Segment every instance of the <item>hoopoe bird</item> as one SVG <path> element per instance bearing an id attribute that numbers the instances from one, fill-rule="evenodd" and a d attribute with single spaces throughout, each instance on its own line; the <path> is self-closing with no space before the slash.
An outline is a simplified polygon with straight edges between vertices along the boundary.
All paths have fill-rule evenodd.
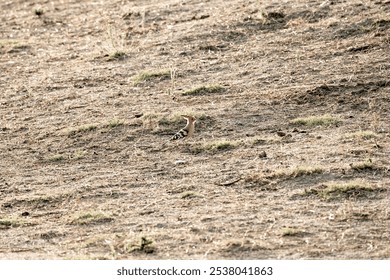
<path id="1" fill-rule="evenodd" d="M 171 141 L 187 138 L 192 137 L 194 133 L 195 128 L 195 124 L 196 120 L 195 117 L 186 115 L 182 115 L 187 121 L 187 122 L 186 126 L 177 132 L 170 140 Z"/>
<path id="2" fill-rule="evenodd" d="M 181 139 L 185 139 L 193 136 L 195 128 L 195 124 L 196 120 L 195 117 L 186 115 L 182 115 L 187 121 L 187 123 L 185 127 L 180 130 L 175 134 L 167 141 L 163 143 L 161 148 L 160 149 L 160 150 L 165 147 L 165 145 L 172 141 Z"/>

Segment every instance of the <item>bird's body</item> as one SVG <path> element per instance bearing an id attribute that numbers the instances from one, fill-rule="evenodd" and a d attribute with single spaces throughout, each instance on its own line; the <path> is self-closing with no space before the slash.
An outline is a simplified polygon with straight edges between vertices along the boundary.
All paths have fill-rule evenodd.
<path id="1" fill-rule="evenodd" d="M 178 132 L 170 139 L 172 141 L 187 138 L 192 137 L 194 133 L 195 128 L 195 124 L 196 120 L 195 117 L 186 115 L 182 115 L 187 121 L 187 123 L 185 127 L 183 128 Z"/>

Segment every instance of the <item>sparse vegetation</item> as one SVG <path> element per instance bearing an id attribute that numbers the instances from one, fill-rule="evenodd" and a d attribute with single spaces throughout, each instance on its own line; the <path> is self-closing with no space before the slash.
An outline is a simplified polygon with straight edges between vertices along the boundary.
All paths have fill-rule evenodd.
<path id="1" fill-rule="evenodd" d="M 123 121 L 119 119 L 113 119 L 108 122 L 108 126 L 111 128 L 113 128 L 124 125 L 124 121 Z"/>
<path id="2" fill-rule="evenodd" d="M 348 0 L 224 1 L 97 1 L 91 6 L 82 1 L 41 1 L 37 3 L 7 0 L 0 5 L 7 11 L 0 14 L 0 58 L 1 62 L 0 125 L 0 259 L 223 259 L 388 259 L 390 173 L 388 152 L 390 123 L 388 48 L 390 27 L 387 0 L 359 1 Z M 197 120 L 193 137 L 174 141 L 168 141 L 186 123 L 181 114 L 194 115 Z M 34 15 L 34 8 L 44 8 L 43 16 Z M 165 72 L 157 75 L 140 75 L 144 72 Z"/>
<path id="3" fill-rule="evenodd" d="M 78 150 L 76 151 L 69 157 L 73 160 L 79 160 L 84 158 L 87 153 L 87 152 L 82 150 Z"/>
<path id="4" fill-rule="evenodd" d="M 168 116 L 164 116 L 159 119 L 158 122 L 159 125 L 163 125 L 167 126 L 175 124 L 175 125 L 181 122 L 185 122 L 184 118 L 182 116 L 178 115 L 173 115 Z"/>
<path id="5" fill-rule="evenodd" d="M 50 162 L 61 162 L 67 160 L 78 160 L 84 158 L 87 153 L 86 151 L 80 150 L 76 150 L 75 152 L 71 153 L 66 153 L 56 154 L 49 157 L 46 159 Z"/>
<path id="6" fill-rule="evenodd" d="M 303 194 L 305 196 L 309 196 L 313 195 L 326 200 L 335 199 L 347 199 L 352 198 L 367 197 L 367 195 L 373 192 L 374 188 L 367 183 L 363 181 L 357 180 L 358 181 L 344 182 L 332 182 L 326 183 L 315 188 L 309 190 L 305 190 Z"/>
<path id="7" fill-rule="evenodd" d="M 183 199 L 187 199 L 191 198 L 200 197 L 200 194 L 192 191 L 187 191 L 182 193 L 181 193 L 180 197 Z"/>
<path id="8" fill-rule="evenodd" d="M 76 127 L 66 129 L 65 132 L 68 136 L 73 136 L 77 134 L 80 134 L 89 132 L 97 130 L 99 128 L 103 128 L 107 127 L 112 128 L 118 127 L 124 125 L 125 121 L 115 118 L 110 120 L 105 123 L 98 125 L 100 124 L 87 124 Z M 147 118 L 152 116 L 146 116 L 143 118 Z"/>
<path id="9" fill-rule="evenodd" d="M 208 150 L 225 150 L 233 148 L 236 146 L 236 143 L 231 141 L 223 140 L 219 141 L 216 141 L 212 143 L 207 144 L 203 147 Z"/>
<path id="10" fill-rule="evenodd" d="M 110 58 L 113 60 L 121 60 L 125 58 L 126 57 L 126 53 L 123 51 L 116 51 L 110 55 Z"/>
<path id="11" fill-rule="evenodd" d="M 162 114 L 154 113 L 145 113 L 141 118 L 143 126 L 146 127 L 153 128 L 159 125 L 160 124 L 167 124 L 167 122 L 164 118 Z M 165 121 L 162 121 L 163 120 Z"/>
<path id="12" fill-rule="evenodd" d="M 205 85 L 199 86 L 183 92 L 182 95 L 187 96 L 194 96 L 208 94 L 215 93 L 219 93 L 225 91 L 225 89 L 223 86 L 216 84 L 212 84 L 214 85 Z"/>
<path id="13" fill-rule="evenodd" d="M 293 119 L 291 122 L 292 124 L 297 125 L 313 127 L 314 126 L 327 126 L 339 123 L 340 121 L 338 118 L 330 115 L 324 115 L 320 116 L 312 116 L 300 118 Z"/>
<path id="14" fill-rule="evenodd" d="M 136 85 L 146 81 L 157 80 L 162 80 L 171 78 L 171 71 L 169 70 L 159 70 L 157 71 L 145 71 L 141 72 L 136 76 L 134 78 L 134 82 Z"/>
<path id="15" fill-rule="evenodd" d="M 254 137 L 256 138 L 251 139 L 251 143 L 254 145 L 263 145 L 269 142 L 269 140 L 267 139 L 262 138 L 258 137 Z"/>
<path id="16" fill-rule="evenodd" d="M 108 57 L 108 61 L 122 60 L 127 57 L 126 50 L 125 34 L 121 32 L 114 26 L 110 24 L 106 25 L 107 32 L 105 37 L 105 41 L 103 46 L 104 48 L 104 52 L 107 54 L 104 56 Z"/>
<path id="17" fill-rule="evenodd" d="M 375 133 L 375 132 L 367 130 L 360 130 L 352 133 L 348 133 L 345 135 L 347 138 L 351 138 L 367 140 L 374 138 L 378 138 L 378 134 Z"/>
<path id="18" fill-rule="evenodd" d="M 370 170 L 379 169 L 371 160 L 367 160 L 363 162 L 353 163 L 350 165 L 353 170 L 357 171 L 361 171 Z"/>
<path id="19" fill-rule="evenodd" d="M 298 177 L 306 175 L 316 174 L 320 174 L 324 172 L 324 169 L 320 167 L 301 166 L 298 166 L 290 172 L 287 173 L 287 176 Z"/>
<path id="20" fill-rule="evenodd" d="M 243 138 L 243 141 L 247 147 L 252 147 L 261 146 L 272 145 L 280 143 L 280 137 L 276 137 L 272 135 L 273 136 L 248 136 L 247 138 Z"/>
<path id="21" fill-rule="evenodd" d="M 246 177 L 245 181 L 251 183 L 257 183 L 261 185 L 268 184 L 275 181 L 281 181 L 295 178 L 308 175 L 316 174 L 320 174 L 324 172 L 324 169 L 320 167 L 311 166 L 298 166 L 292 169 L 284 169 L 276 170 L 270 173 L 251 174 Z"/>
<path id="22" fill-rule="evenodd" d="M 228 150 L 236 148 L 238 146 L 238 142 L 234 141 L 224 140 L 216 140 L 214 141 L 208 142 L 198 145 L 200 144 L 196 144 L 193 148 L 195 149 L 193 149 L 196 153 L 209 151 L 210 152 L 215 152 Z"/>
<path id="23" fill-rule="evenodd" d="M 16 40 L 4 39 L 0 39 L 0 53 L 4 50 L 5 52 L 10 54 L 17 53 L 24 53 L 31 49 L 31 45 L 30 45 L 26 42 Z"/>
<path id="24" fill-rule="evenodd" d="M 25 204 L 29 206 L 35 207 L 37 208 L 44 207 L 50 204 L 55 203 L 59 201 L 61 201 L 67 197 L 67 195 L 62 194 L 58 195 L 50 194 L 43 194 L 45 195 L 40 195 L 33 197 L 29 197 L 28 199 L 22 200 L 19 202 L 17 203 Z"/>
<path id="25" fill-rule="evenodd" d="M 0 219 L 0 230 L 5 229 L 14 228 L 12 227 L 17 227 L 21 226 L 21 221 L 16 219 Z"/>
<path id="26" fill-rule="evenodd" d="M 289 237 L 294 236 L 299 236 L 304 234 L 305 232 L 296 228 L 288 227 L 284 227 L 286 228 L 282 228 L 281 233 L 282 236 L 286 237 L 291 236 Z"/>
<path id="27" fill-rule="evenodd" d="M 98 127 L 98 125 L 96 124 L 87 124 L 78 127 L 72 128 L 67 129 L 66 131 L 69 136 L 72 136 L 79 133 L 83 133 L 93 131 L 97 129 Z"/>
<path id="28" fill-rule="evenodd" d="M 128 250 L 130 253 L 135 252 L 143 252 L 149 254 L 154 252 L 155 251 L 155 247 L 151 245 L 154 243 L 153 240 L 145 236 L 143 236 L 138 244 L 129 244 L 128 246 Z"/>
<path id="29" fill-rule="evenodd" d="M 91 213 L 81 213 L 76 216 L 71 222 L 71 224 L 80 225 L 93 225 L 106 223 L 110 222 L 114 220 L 110 215 L 103 213 L 97 213 L 93 212 Z"/>
<path id="30" fill-rule="evenodd" d="M 265 9 L 261 8 L 260 7 L 260 11 L 258 13 L 258 17 L 262 24 L 265 25 L 266 25 L 279 22 L 283 22 L 285 15 L 283 12 L 277 11 L 266 11 Z"/>
<path id="31" fill-rule="evenodd" d="M 0 48 L 11 46 L 13 46 L 21 44 L 21 42 L 16 40 L 4 39 L 0 39 Z"/>
<path id="32" fill-rule="evenodd" d="M 49 161 L 54 162 L 59 162 L 64 160 L 65 158 L 66 157 L 62 154 L 58 154 L 54 155 L 48 158 Z"/>

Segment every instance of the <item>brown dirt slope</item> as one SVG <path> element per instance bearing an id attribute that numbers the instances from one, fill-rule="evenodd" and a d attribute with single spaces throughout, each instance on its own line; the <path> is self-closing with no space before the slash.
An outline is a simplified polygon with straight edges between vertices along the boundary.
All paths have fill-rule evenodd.
<path id="1" fill-rule="evenodd" d="M 261 1 L 235 0 L 65 1 L 1 1 L 0 34 L 0 259 L 386 259 L 390 258 L 390 177 L 389 173 L 390 99 L 390 2 L 386 0 L 346 1 Z M 163 144 L 186 122 L 180 117 L 185 112 L 198 118 L 195 137 L 186 141 Z"/>

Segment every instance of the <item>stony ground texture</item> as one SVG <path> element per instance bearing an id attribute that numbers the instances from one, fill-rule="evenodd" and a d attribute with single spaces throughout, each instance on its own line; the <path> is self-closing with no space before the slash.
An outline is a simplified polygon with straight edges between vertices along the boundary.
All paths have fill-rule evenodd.
<path id="1" fill-rule="evenodd" d="M 385 0 L 344 1 L 304 0 L 266 1 L 238 0 L 60 1 L 0 1 L 0 33 L 0 259 L 390 259 L 390 142 L 390 2 Z M 195 137 L 186 141 L 165 142 L 186 123 L 179 115 L 186 113 L 198 118 Z"/>

